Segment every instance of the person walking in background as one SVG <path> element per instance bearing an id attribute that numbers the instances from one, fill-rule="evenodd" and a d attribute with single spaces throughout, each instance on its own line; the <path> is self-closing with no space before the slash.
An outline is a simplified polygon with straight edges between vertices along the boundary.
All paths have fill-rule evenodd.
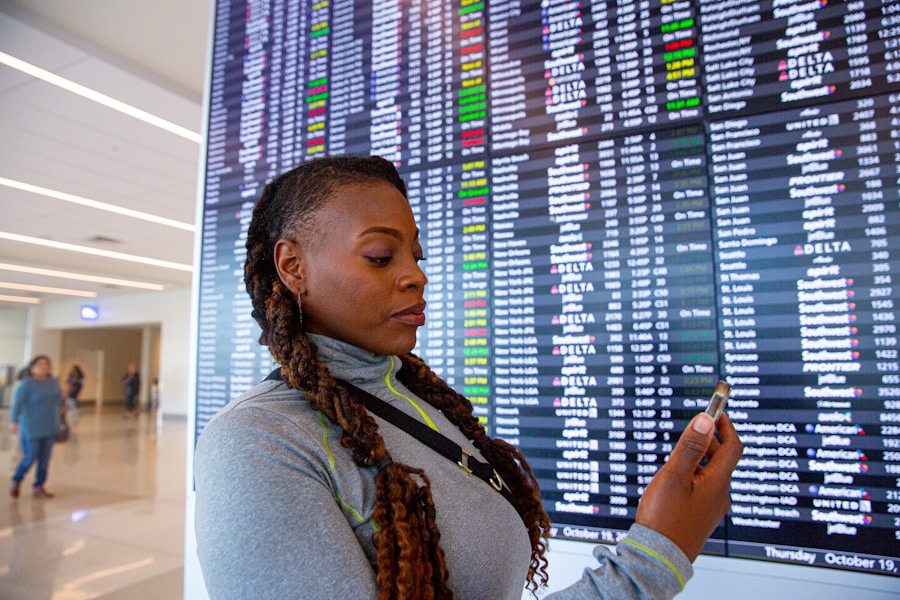
<path id="1" fill-rule="evenodd" d="M 13 498 L 19 497 L 21 482 L 33 463 L 37 462 L 37 468 L 33 491 L 34 498 L 49 498 L 54 496 L 43 487 L 47 478 L 48 468 L 55 437 L 61 430 L 60 411 L 63 399 L 60 384 L 51 374 L 51 360 L 45 355 L 38 355 L 32 359 L 28 366 L 30 374 L 22 380 L 15 392 L 10 418 L 10 429 L 13 434 L 19 433 L 25 455 L 14 473 L 10 487 L 10 493 Z"/>
<path id="2" fill-rule="evenodd" d="M 79 365 L 75 364 L 71 368 L 67 376 L 66 383 L 66 399 L 74 401 L 75 407 L 79 406 L 77 400 L 80 393 L 83 387 L 83 383 L 85 375 L 83 371 Z"/>
<path id="3" fill-rule="evenodd" d="M 123 375 L 122 380 L 126 401 L 126 408 L 125 417 L 126 419 L 132 416 L 138 418 L 137 399 L 140 389 L 140 376 L 135 364 L 131 362 L 128 366 L 127 372 Z"/>
<path id="4" fill-rule="evenodd" d="M 70 429 L 74 429 L 80 415 L 80 406 L 78 402 L 78 396 L 82 390 L 85 374 L 79 365 L 76 364 L 71 367 L 66 379 L 66 422 Z"/>

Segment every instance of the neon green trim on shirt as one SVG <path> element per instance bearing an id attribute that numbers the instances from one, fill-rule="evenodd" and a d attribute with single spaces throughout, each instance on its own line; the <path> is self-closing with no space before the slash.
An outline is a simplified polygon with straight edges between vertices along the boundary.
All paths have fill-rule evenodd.
<path id="1" fill-rule="evenodd" d="M 683 577 L 679 571 L 669 559 L 648 547 L 627 537 L 621 540 L 620 542 L 633 547 L 642 551 L 666 565 L 675 575 L 682 591 L 684 589 L 685 583 Z"/>
<path id="2" fill-rule="evenodd" d="M 402 394 L 394 388 L 391 382 L 390 377 L 394 370 L 395 364 L 394 356 L 390 356 L 391 366 L 390 370 L 385 376 L 385 383 L 389 390 L 396 395 L 405 399 L 415 408 L 422 417 L 427 425 L 432 429 L 440 433 L 438 428 L 427 414 L 410 398 Z"/>
<path id="3" fill-rule="evenodd" d="M 330 449 L 328 442 L 328 431 L 327 426 L 324 420 L 323 412 L 317 412 L 318 419 L 323 429 L 323 433 L 322 442 L 328 456 L 329 460 L 329 469 L 333 474 L 335 470 L 334 457 Z"/>
<path id="4" fill-rule="evenodd" d="M 317 412 L 319 422 L 323 429 L 323 434 L 322 441 L 329 460 L 329 470 L 335 474 L 335 467 L 334 458 L 328 442 L 328 427 L 326 423 L 322 411 Z M 336 497 L 340 505 L 362 524 L 367 522 L 357 510 L 346 503 L 342 497 L 339 491 L 335 490 Z M 373 529 L 378 530 L 379 528 L 372 522 Z"/>

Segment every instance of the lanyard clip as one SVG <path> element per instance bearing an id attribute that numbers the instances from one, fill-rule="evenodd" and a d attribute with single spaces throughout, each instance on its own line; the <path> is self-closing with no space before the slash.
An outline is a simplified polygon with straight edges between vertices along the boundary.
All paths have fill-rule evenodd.
<path id="1" fill-rule="evenodd" d="M 493 476 L 489 478 L 489 482 L 495 490 L 500 491 L 505 485 L 505 483 L 500 476 L 496 469 L 493 469 Z"/>

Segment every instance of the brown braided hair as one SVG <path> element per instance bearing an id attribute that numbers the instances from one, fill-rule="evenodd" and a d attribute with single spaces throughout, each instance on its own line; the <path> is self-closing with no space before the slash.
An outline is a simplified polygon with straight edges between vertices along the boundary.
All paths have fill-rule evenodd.
<path id="1" fill-rule="evenodd" d="M 314 408 L 342 429 L 340 441 L 360 467 L 379 467 L 375 479 L 374 543 L 377 550 L 377 581 L 380 591 L 379 600 L 402 598 L 441 599 L 452 598 L 435 513 L 429 478 L 422 470 L 392 461 L 373 417 L 334 378 L 318 357 L 316 346 L 302 329 L 302 316 L 294 295 L 281 281 L 274 262 L 274 247 L 281 238 L 303 238 L 312 233 L 315 215 L 340 187 L 370 181 L 386 181 L 407 197 L 406 186 L 393 164 L 379 157 L 336 156 L 309 160 L 272 180 L 264 190 L 253 212 L 246 240 L 247 256 L 244 268 L 245 285 L 253 306 L 252 315 L 261 328 L 260 343 L 268 346 L 274 358 L 280 365 L 285 384 L 302 392 Z M 507 442 L 488 438 L 472 412 L 470 401 L 453 391 L 414 354 L 401 357 L 404 366 L 397 377 L 416 394 L 442 411 L 481 451 L 509 486 L 529 533 L 532 550 L 527 586 L 534 592 L 547 583 L 545 551 L 550 522 L 539 501 L 537 481 L 521 453 Z"/>

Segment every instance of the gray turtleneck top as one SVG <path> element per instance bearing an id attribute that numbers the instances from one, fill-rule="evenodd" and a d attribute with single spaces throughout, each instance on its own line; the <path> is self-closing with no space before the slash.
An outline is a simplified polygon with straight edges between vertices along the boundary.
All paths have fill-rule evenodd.
<path id="1" fill-rule="evenodd" d="M 208 591 L 213 599 L 275 598 L 282 599 L 375 599 L 379 595 L 375 579 L 376 552 L 372 542 L 375 468 L 359 468 L 339 441 L 341 430 L 312 408 L 308 400 L 279 381 L 265 381 L 231 402 L 210 421 L 199 438 L 193 463 L 196 489 L 195 524 L 199 558 Z M 387 448 L 394 460 L 423 469 L 430 479 L 441 541 L 454 597 L 463 599 L 510 600 L 521 598 L 531 556 L 527 531 L 516 511 L 496 490 L 397 428 L 375 416 Z M 672 598 L 692 574 L 690 562 L 671 540 L 637 524 L 613 552 L 599 545 L 594 552 L 602 567 L 586 571 L 579 583 L 550 596 L 555 600 Z M 469 441 L 438 410 L 414 395 L 394 377 L 401 365 L 398 357 L 375 355 L 345 343 L 320 336 L 311 336 L 332 374 L 375 395 L 420 421 L 429 422 L 441 433 L 480 457 Z"/>

